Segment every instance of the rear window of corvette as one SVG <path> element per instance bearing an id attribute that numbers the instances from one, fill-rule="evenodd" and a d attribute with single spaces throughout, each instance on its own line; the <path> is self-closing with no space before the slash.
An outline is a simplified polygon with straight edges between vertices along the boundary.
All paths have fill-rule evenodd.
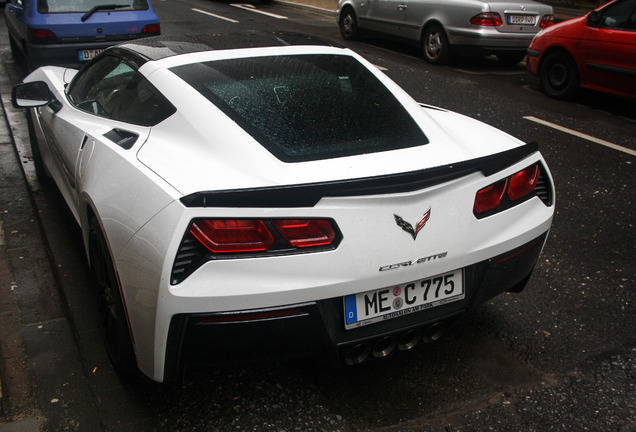
<path id="1" fill-rule="evenodd" d="M 218 107 L 280 160 L 287 162 L 299 162 L 385 151 L 423 145 L 428 143 L 426 136 L 404 108 L 383 84 L 354 58 L 338 55 L 288 55 L 222 60 L 175 67 L 170 69 Z"/>

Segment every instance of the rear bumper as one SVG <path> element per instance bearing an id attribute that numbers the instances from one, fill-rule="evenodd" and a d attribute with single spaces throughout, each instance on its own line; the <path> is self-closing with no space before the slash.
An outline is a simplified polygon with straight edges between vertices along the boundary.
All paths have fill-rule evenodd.
<path id="1" fill-rule="evenodd" d="M 469 51 L 482 53 L 513 52 L 525 52 L 533 39 L 536 33 L 502 33 L 494 29 L 479 29 L 475 30 L 460 28 L 447 28 L 448 36 L 450 45 L 457 51 Z"/>
<path id="2" fill-rule="evenodd" d="M 386 356 L 392 351 L 409 349 L 421 341 L 436 340 L 446 328 L 452 325 L 476 305 L 506 291 L 518 292 L 523 289 L 537 261 L 547 236 L 547 232 L 534 240 L 506 253 L 485 261 L 466 267 L 464 271 L 466 297 L 462 300 L 408 315 L 349 330 L 344 329 L 344 311 L 342 297 L 275 308 L 208 314 L 181 314 L 173 317 L 170 326 L 165 362 L 164 380 L 177 380 L 186 364 L 226 364 L 232 362 L 250 362 L 302 357 L 321 357 L 337 363 L 354 364 L 369 358 Z"/>
<path id="3" fill-rule="evenodd" d="M 88 61 L 81 61 L 79 57 L 79 52 L 83 50 L 102 50 L 131 39 L 127 39 L 98 42 L 67 43 L 61 44 L 35 44 L 27 43 L 26 48 L 26 54 L 32 67 L 35 68 L 46 65 L 52 65 L 75 68 L 80 67 Z M 137 36 L 137 38 L 146 36 Z"/>

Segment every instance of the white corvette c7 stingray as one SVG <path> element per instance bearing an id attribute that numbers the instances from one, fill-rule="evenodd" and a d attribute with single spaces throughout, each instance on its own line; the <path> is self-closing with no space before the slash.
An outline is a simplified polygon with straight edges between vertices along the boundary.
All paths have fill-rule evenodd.
<path id="1" fill-rule="evenodd" d="M 554 187 L 548 167 L 535 144 L 526 144 L 485 124 L 445 110 L 419 104 L 380 71 L 356 53 L 310 37 L 278 33 L 241 35 L 149 38 L 109 48 L 79 71 L 57 67 L 41 67 L 13 89 L 13 105 L 27 109 L 33 154 L 40 179 L 53 178 L 80 226 L 100 299 L 106 345 L 115 368 L 124 374 L 139 370 L 156 381 L 178 379 L 184 366 L 193 362 L 217 363 L 298 356 L 323 356 L 340 363 L 354 364 L 433 340 L 474 306 L 504 291 L 523 290 L 545 242 L 554 213 Z"/>

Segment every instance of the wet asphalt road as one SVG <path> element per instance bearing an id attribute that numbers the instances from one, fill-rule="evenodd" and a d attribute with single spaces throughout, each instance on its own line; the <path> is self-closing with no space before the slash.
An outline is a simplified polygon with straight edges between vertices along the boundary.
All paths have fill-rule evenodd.
<path id="1" fill-rule="evenodd" d="M 67 392 L 70 379 L 36 386 L 38 409 L 46 419 L 42 430 L 94 430 L 96 423 L 104 431 L 482 431 L 636 431 L 636 285 L 634 209 L 636 157 L 536 123 L 528 117 L 541 119 L 635 150 L 636 146 L 636 111 L 635 104 L 587 92 L 575 103 L 553 101 L 542 95 L 534 78 L 526 74 L 523 66 L 501 68 L 491 60 L 458 62 L 448 67 L 430 67 L 411 49 L 375 40 L 347 44 L 381 68 L 419 101 L 446 108 L 480 119 L 526 141 L 538 141 L 554 176 L 557 190 L 557 212 L 550 238 L 527 289 L 519 294 L 505 294 L 493 299 L 435 343 L 352 368 L 334 369 L 309 361 L 189 370 L 182 386 L 157 385 L 141 377 L 122 382 L 110 369 L 98 336 L 94 300 L 87 290 L 87 270 L 79 234 L 55 187 L 46 185 L 33 194 L 54 271 L 53 284 L 61 290 L 75 344 L 79 351 L 78 386 L 86 386 L 86 392 Z M 340 40 L 333 18 L 285 6 L 255 4 L 257 8 L 288 17 L 284 19 L 257 14 L 225 3 L 198 1 L 156 2 L 164 33 L 234 29 L 230 24 L 192 11 L 193 7 L 233 18 L 246 28 L 275 28 L 308 32 Z M 0 53 L 11 81 L 18 82 L 25 71 L 11 60 L 7 41 L 0 42 Z M 47 373 L 31 365 L 36 380 Z M 61 398 L 65 406 L 48 401 Z"/>

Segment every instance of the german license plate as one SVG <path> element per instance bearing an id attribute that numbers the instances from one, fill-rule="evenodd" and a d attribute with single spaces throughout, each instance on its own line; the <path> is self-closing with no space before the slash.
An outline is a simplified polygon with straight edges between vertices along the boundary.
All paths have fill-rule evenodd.
<path id="1" fill-rule="evenodd" d="M 91 49 L 87 50 L 79 50 L 78 52 L 78 56 L 80 61 L 86 61 L 91 59 L 95 57 L 104 50 L 102 49 Z"/>
<path id="2" fill-rule="evenodd" d="M 535 17 L 530 15 L 508 15 L 508 24 L 521 25 L 534 25 L 535 23 Z"/>
<path id="3" fill-rule="evenodd" d="M 344 297 L 345 328 L 350 329 L 402 316 L 466 298 L 463 283 L 463 273 L 462 269 L 400 285 L 351 295 Z"/>

